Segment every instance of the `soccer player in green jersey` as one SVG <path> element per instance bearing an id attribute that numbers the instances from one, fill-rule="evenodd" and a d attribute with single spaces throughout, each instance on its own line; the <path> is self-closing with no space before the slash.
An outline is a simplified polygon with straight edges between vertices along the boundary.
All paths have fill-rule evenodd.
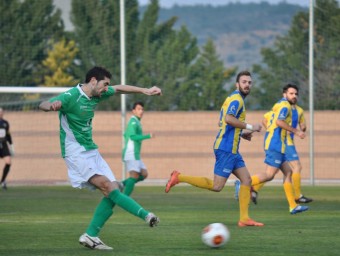
<path id="1" fill-rule="evenodd" d="M 141 93 L 147 95 L 161 95 L 161 89 L 155 86 L 148 88 L 142 88 L 134 86 L 124 85 L 120 85 L 110 86 L 111 73 L 102 67 L 94 67 L 86 73 L 85 83 L 80 84 L 61 94 L 47 101 L 42 102 L 39 107 L 42 111 L 59 111 L 60 129 L 60 138 L 61 152 L 68 169 L 68 175 L 72 186 L 76 188 L 86 188 L 98 189 L 102 192 L 104 196 L 94 212 L 94 215 L 86 231 L 79 239 L 80 244 L 92 249 L 105 250 L 112 250 L 112 248 L 103 243 L 99 238 L 98 235 L 103 226 L 113 213 L 112 208 L 117 205 L 132 214 L 144 220 L 152 227 L 158 224 L 159 218 L 152 213 L 146 210 L 131 198 L 120 192 L 118 183 L 110 168 L 98 151 L 98 147 L 94 142 L 92 136 L 92 122 L 97 104 L 115 94 L 132 93 Z"/>
<path id="2" fill-rule="evenodd" d="M 140 153 L 143 140 L 152 138 L 154 135 L 150 133 L 148 134 L 143 134 L 141 120 L 143 116 L 144 112 L 144 106 L 143 102 L 134 102 L 132 110 L 133 115 L 130 119 L 124 134 L 125 141 L 125 145 L 122 154 L 123 160 L 125 164 L 130 177 L 126 179 L 122 182 L 124 186 L 124 194 L 129 196 L 132 192 L 136 183 L 142 181 L 146 178 L 148 174 L 147 169 L 144 163 L 141 158 L 141 153 Z"/>

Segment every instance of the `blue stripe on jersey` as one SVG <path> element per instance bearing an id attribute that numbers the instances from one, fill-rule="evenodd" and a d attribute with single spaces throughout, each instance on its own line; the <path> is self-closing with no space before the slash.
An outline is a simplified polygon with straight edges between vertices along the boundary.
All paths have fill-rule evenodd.
<path id="1" fill-rule="evenodd" d="M 239 91 L 234 91 L 225 101 L 221 109 L 220 114 L 220 118 L 219 122 L 220 130 L 216 137 L 214 145 L 214 149 L 218 149 L 236 154 L 238 151 L 240 141 L 241 129 L 232 126 L 227 124 L 225 120 L 226 115 L 231 115 L 243 122 L 245 121 L 245 110 L 244 105 L 243 98 Z"/>

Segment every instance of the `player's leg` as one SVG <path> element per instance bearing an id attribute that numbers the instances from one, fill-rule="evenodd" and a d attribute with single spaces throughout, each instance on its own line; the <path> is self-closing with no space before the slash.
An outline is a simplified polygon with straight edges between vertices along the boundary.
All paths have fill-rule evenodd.
<path id="1" fill-rule="evenodd" d="M 251 176 L 252 181 L 251 186 L 251 199 L 254 204 L 257 204 L 258 194 L 260 190 L 264 186 L 266 182 L 270 181 L 274 178 L 276 174 L 279 170 L 280 169 L 275 166 L 272 166 L 268 164 L 266 164 L 265 171 L 260 173 L 254 174 L 256 175 Z"/>
<path id="2" fill-rule="evenodd" d="M 308 210 L 308 207 L 306 206 L 301 206 L 297 204 L 296 205 L 294 191 L 292 183 L 292 170 L 287 160 L 282 164 L 281 169 L 284 175 L 284 183 L 283 185 L 285 193 L 289 206 L 289 210 L 291 214 L 295 214 L 300 212 Z"/>
<path id="3" fill-rule="evenodd" d="M 126 179 L 122 182 L 124 186 L 124 190 L 123 193 L 129 196 L 130 196 L 137 182 L 142 181 L 147 177 L 148 173 L 145 165 L 142 160 L 128 160 L 124 162 L 126 163 L 126 169 L 129 173 L 129 178 Z"/>
<path id="4" fill-rule="evenodd" d="M 263 186 L 264 186 L 265 182 L 271 181 L 275 176 L 278 171 L 280 166 L 283 161 L 283 154 L 278 152 L 272 151 L 267 151 L 269 150 L 265 151 L 265 158 L 264 162 L 266 165 L 265 171 L 260 173 L 258 173 L 252 176 L 252 184 L 251 199 L 256 205 L 257 203 L 257 199 L 258 193 Z"/>
<path id="5" fill-rule="evenodd" d="M 249 212 L 250 192 L 251 178 L 249 173 L 246 167 L 242 166 L 233 171 L 234 175 L 240 180 L 240 185 L 238 197 L 239 197 L 239 201 L 240 217 L 238 224 L 240 227 L 251 226 L 262 226 L 265 224 L 252 220 L 249 216 Z"/>
<path id="6" fill-rule="evenodd" d="M 173 171 L 166 185 L 165 192 L 168 193 L 172 187 L 180 183 L 186 183 L 196 187 L 206 189 L 217 192 L 221 191 L 223 188 L 227 179 L 224 175 L 230 175 L 233 169 L 234 168 L 223 168 L 228 162 L 232 167 L 234 162 L 233 158 L 233 154 L 219 150 L 215 150 L 215 156 L 216 160 L 214 170 L 214 181 L 206 177 L 196 176 L 191 176 L 185 175 L 177 171 Z"/>
<path id="7" fill-rule="evenodd" d="M 301 191 L 301 174 L 302 166 L 299 160 L 295 160 L 291 161 L 289 159 L 289 164 L 293 172 L 292 175 L 292 180 L 295 196 L 295 201 L 298 203 L 309 203 L 313 201 L 311 198 L 308 198 L 303 195 Z"/>
<path id="8" fill-rule="evenodd" d="M 7 190 L 6 178 L 7 178 L 9 171 L 10 173 L 11 162 L 11 158 L 9 154 L 9 151 L 7 155 L 6 153 L 4 157 L 3 157 L 5 164 L 3 170 L 1 181 L 1 185 L 4 190 Z"/>

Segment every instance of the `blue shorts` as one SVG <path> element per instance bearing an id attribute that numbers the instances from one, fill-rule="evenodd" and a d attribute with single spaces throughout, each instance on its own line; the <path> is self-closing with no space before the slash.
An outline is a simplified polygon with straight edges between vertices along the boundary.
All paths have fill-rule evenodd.
<path id="1" fill-rule="evenodd" d="M 291 146 L 286 146 L 285 154 L 286 156 L 287 161 L 299 161 L 299 157 L 297 152 L 296 149 L 295 145 L 289 145 Z"/>
<path id="2" fill-rule="evenodd" d="M 282 164 L 286 161 L 287 161 L 285 154 L 281 153 L 282 152 L 272 151 L 267 151 L 269 150 L 265 151 L 266 156 L 264 162 L 269 165 L 275 167 L 280 168 Z"/>
<path id="3" fill-rule="evenodd" d="M 245 167 L 245 164 L 243 159 L 241 155 L 237 153 L 238 154 L 232 154 L 234 153 L 227 152 L 220 150 L 214 150 L 216 162 L 215 161 L 214 174 L 216 175 L 228 178 L 233 171 L 240 168 Z"/>

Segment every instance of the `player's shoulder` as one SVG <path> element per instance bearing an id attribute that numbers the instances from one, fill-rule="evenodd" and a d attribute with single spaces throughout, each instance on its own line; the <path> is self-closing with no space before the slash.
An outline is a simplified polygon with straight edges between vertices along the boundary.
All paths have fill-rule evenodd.
<path id="1" fill-rule="evenodd" d="M 295 105 L 295 109 L 296 108 L 298 112 L 302 113 L 304 111 L 303 108 L 297 105 Z"/>

